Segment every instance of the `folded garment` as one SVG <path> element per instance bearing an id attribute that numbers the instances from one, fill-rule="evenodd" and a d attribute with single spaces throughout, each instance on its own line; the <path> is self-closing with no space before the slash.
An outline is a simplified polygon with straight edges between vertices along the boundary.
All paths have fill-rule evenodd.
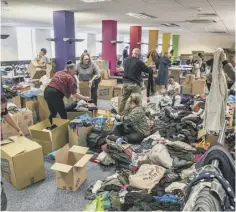
<path id="1" fill-rule="evenodd" d="M 171 202 L 176 203 L 177 202 L 177 198 L 176 195 L 168 194 L 166 194 L 162 196 L 154 196 L 155 199 L 160 201 L 163 202 Z"/>
<path id="2" fill-rule="evenodd" d="M 165 187 L 165 192 L 168 193 L 172 193 L 177 190 L 179 190 L 183 192 L 184 194 L 185 192 L 185 190 L 187 186 L 187 184 L 182 182 L 175 182 L 171 183 L 166 189 Z"/>

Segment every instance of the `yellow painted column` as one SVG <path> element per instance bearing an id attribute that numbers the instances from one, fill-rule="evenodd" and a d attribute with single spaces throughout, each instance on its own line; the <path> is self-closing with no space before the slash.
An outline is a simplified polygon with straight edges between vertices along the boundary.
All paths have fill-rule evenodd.
<path id="1" fill-rule="evenodd" d="M 158 39 L 158 30 L 149 30 L 149 35 L 148 48 L 149 52 L 151 50 L 155 50 L 157 49 Z M 152 59 L 150 57 L 148 60 L 148 64 L 151 64 L 152 63 Z"/>
<path id="2" fill-rule="evenodd" d="M 166 51 L 168 54 L 169 50 L 170 42 L 171 38 L 171 34 L 169 33 L 163 33 L 162 44 L 162 53 L 163 55 Z"/>

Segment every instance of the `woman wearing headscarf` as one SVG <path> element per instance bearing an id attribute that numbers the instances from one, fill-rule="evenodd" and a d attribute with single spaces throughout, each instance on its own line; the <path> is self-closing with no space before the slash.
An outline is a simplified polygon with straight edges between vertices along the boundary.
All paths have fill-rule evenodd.
<path id="1" fill-rule="evenodd" d="M 129 143 L 141 143 L 142 140 L 150 134 L 150 128 L 149 126 L 147 117 L 144 110 L 142 106 L 141 97 L 141 95 L 137 93 L 133 93 L 129 98 L 126 104 L 126 106 L 122 116 L 118 115 L 116 115 L 116 120 L 120 122 L 121 122 L 121 124 L 116 126 L 114 132 L 115 136 L 119 136 L 119 137 L 123 136 L 125 140 Z"/>
<path id="2" fill-rule="evenodd" d="M 88 53 L 84 53 L 81 55 L 80 62 L 77 67 L 77 72 L 79 79 L 80 82 L 89 82 L 89 85 L 91 89 L 91 98 L 96 105 L 97 105 L 97 93 L 98 85 L 100 81 L 101 77 L 99 68 L 98 67 L 91 59 L 90 55 Z"/>
<path id="3" fill-rule="evenodd" d="M 63 98 L 65 97 L 70 98 L 72 94 L 72 96 L 78 99 L 82 99 L 88 101 L 91 99 L 78 93 L 77 92 L 77 82 L 74 75 L 76 74 L 76 66 L 72 61 L 68 61 L 65 70 L 59 71 L 57 71 L 46 88 L 44 92 L 44 97 L 48 105 L 48 106 L 50 113 L 49 119 L 52 124 L 52 119 L 56 117 L 57 113 L 59 114 L 62 119 L 67 119 L 67 114 L 64 103 Z"/>

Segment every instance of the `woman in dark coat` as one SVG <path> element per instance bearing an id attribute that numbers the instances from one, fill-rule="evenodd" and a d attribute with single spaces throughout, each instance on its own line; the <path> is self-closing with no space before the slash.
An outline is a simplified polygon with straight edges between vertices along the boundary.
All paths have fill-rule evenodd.
<path id="1" fill-rule="evenodd" d="M 158 69 L 157 82 L 156 80 L 157 85 L 158 85 L 163 89 L 167 86 L 168 82 L 168 69 L 171 65 L 171 62 L 168 56 L 168 53 L 165 52 L 163 56 L 164 57 L 162 57 L 156 61 L 156 65 Z"/>

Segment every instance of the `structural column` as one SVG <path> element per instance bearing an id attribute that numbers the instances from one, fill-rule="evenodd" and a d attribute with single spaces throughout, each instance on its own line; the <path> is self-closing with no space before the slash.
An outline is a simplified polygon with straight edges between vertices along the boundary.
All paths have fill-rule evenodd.
<path id="1" fill-rule="evenodd" d="M 149 52 L 151 50 L 155 50 L 157 49 L 158 41 L 158 30 L 149 30 L 149 37 L 148 44 L 148 48 Z M 148 61 L 149 64 L 152 63 L 152 58 L 150 57 Z"/>
<path id="2" fill-rule="evenodd" d="M 87 48 L 88 52 L 92 55 L 90 56 L 96 56 L 96 34 L 94 34 L 88 33 L 87 36 Z"/>
<path id="3" fill-rule="evenodd" d="M 140 26 L 131 26 L 130 29 L 130 55 L 132 54 L 132 50 L 135 48 L 140 48 L 141 50 L 141 45 L 137 44 L 140 43 L 141 43 L 142 39 L 142 27 Z"/>
<path id="4" fill-rule="evenodd" d="M 179 35 L 173 35 L 172 38 L 172 48 L 174 49 L 174 53 L 173 56 L 176 57 L 178 56 L 178 52 L 179 42 Z"/>
<path id="5" fill-rule="evenodd" d="M 109 20 L 103 20 L 102 23 L 102 56 L 103 60 L 108 60 L 109 62 L 109 67 L 111 71 L 111 75 L 113 75 L 116 71 L 117 54 L 116 53 L 117 44 L 115 42 L 113 45 L 112 41 L 117 41 L 117 21 Z"/>
<path id="6" fill-rule="evenodd" d="M 163 33 L 163 37 L 162 40 L 163 38 L 162 45 L 162 53 L 163 55 L 166 51 L 168 53 L 170 45 L 171 35 L 170 33 Z"/>
<path id="7" fill-rule="evenodd" d="M 74 15 L 74 13 L 69 11 L 68 11 L 54 11 L 53 14 L 54 35 L 55 41 L 55 51 L 56 65 L 56 69 L 57 71 L 62 70 L 65 68 L 66 62 L 71 59 L 74 63 L 76 59 L 75 46 L 75 42 L 67 42 L 62 39 L 65 38 L 70 38 L 74 39 L 75 37 Z"/>

